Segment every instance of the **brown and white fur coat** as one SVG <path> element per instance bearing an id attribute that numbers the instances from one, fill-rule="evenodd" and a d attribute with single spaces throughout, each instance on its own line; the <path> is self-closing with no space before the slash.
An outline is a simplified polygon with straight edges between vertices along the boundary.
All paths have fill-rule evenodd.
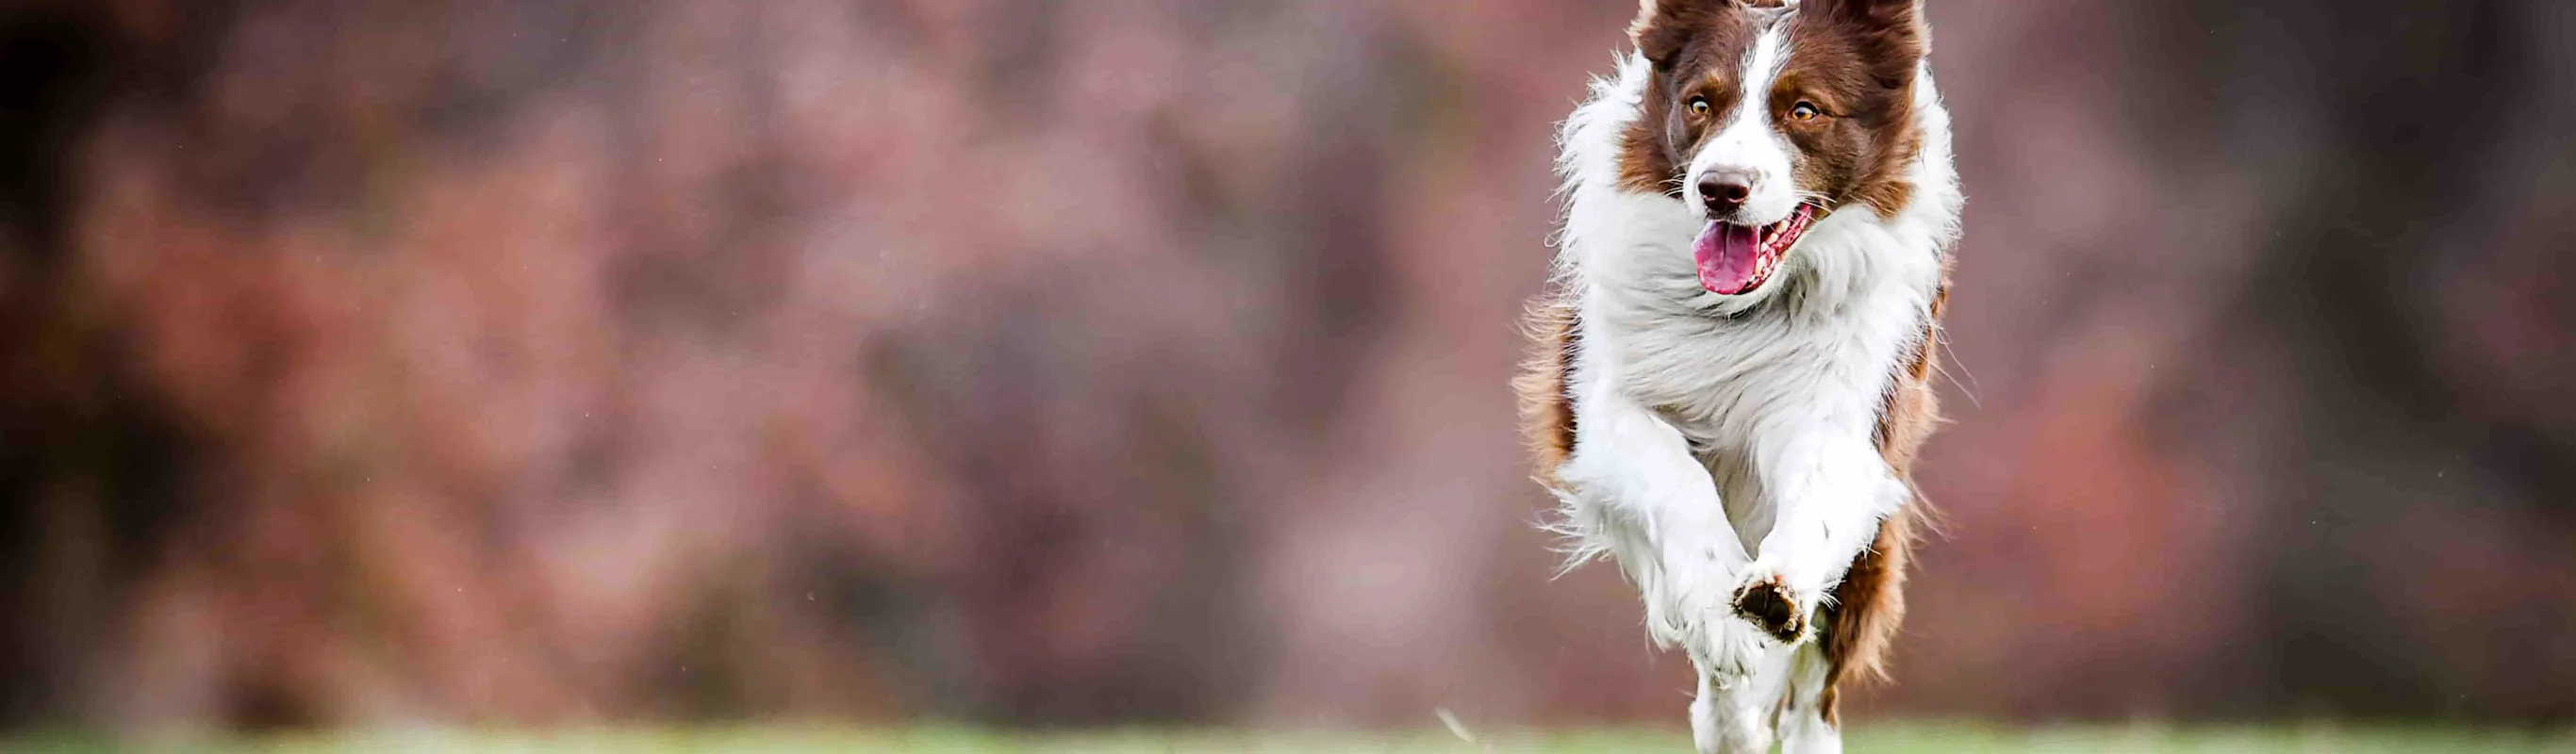
<path id="1" fill-rule="evenodd" d="M 1877 675 L 1904 609 L 1901 590 L 1919 510 L 1907 474 L 1917 448 L 1938 421 L 1930 379 L 1962 197 L 1951 161 L 1949 118 L 1933 86 L 1919 0 L 1646 0 L 1631 34 L 1637 46 L 1564 124 L 1560 162 L 1568 203 L 1552 287 L 1531 314 L 1539 349 L 1519 387 L 1542 481 L 1557 495 L 1575 563 L 1611 557 L 1641 592 L 1650 636 L 1688 651 L 1700 678 L 1691 716 L 1697 748 L 1707 752 L 1767 752 L 1775 736 L 1789 753 L 1840 751 L 1835 688 L 1848 677 Z"/>

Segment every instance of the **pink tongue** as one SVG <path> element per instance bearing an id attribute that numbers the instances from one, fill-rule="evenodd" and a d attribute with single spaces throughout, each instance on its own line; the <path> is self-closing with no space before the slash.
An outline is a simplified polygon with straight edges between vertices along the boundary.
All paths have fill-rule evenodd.
<path id="1" fill-rule="evenodd" d="M 1756 249 L 1758 233 L 1756 228 L 1723 223 L 1710 223 L 1695 242 L 1694 251 L 1698 279 L 1707 290 L 1724 295 L 1738 294 L 1750 288 L 1758 271 Z"/>

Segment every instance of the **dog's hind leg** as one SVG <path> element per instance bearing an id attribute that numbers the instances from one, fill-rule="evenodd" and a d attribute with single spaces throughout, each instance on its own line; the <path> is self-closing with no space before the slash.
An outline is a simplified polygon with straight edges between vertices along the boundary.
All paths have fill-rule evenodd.
<path id="1" fill-rule="evenodd" d="M 1830 662 L 1822 646 L 1810 643 L 1798 647 L 1794 658 L 1789 664 L 1785 692 L 1777 698 L 1777 721 L 1783 754 L 1842 754 L 1842 747 L 1840 732 L 1828 709 L 1834 681 L 1830 672 Z"/>

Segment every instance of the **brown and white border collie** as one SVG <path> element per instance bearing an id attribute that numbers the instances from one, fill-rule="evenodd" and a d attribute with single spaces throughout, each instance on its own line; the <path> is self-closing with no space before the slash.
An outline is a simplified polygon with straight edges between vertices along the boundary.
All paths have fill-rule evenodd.
<path id="1" fill-rule="evenodd" d="M 1901 590 L 1916 513 L 1907 468 L 1937 418 L 1929 381 L 1962 197 L 1951 160 L 1950 127 L 1925 59 L 1929 39 L 1918 0 L 1647 0 L 1630 32 L 1636 48 L 1563 126 L 1560 164 L 1568 202 L 1551 292 L 1533 308 L 1538 354 L 1520 384 L 1529 434 L 1578 562 L 1612 557 L 1642 594 L 1649 633 L 1661 644 L 1685 647 L 1700 676 L 1691 711 L 1695 741 L 1702 752 L 1764 752 L 1777 737 L 1790 754 L 1840 751 L 1835 688 L 1845 678 L 1875 674 L 1903 611 Z"/>

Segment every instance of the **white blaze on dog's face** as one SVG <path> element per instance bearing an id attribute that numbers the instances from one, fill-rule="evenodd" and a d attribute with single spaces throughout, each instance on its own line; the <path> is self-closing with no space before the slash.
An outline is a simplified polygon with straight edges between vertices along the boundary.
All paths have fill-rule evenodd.
<path id="1" fill-rule="evenodd" d="M 1916 0 L 1648 0 L 1632 33 L 1656 74 L 1622 146 L 1621 182 L 1631 191 L 1661 193 L 1683 202 L 1706 221 L 1692 248 L 1700 281 L 1709 291 L 1732 295 L 1757 293 L 1815 220 L 1856 203 L 1890 217 L 1911 198 L 1905 170 L 1920 142 L 1913 129 L 1912 86 L 1925 48 Z"/>

